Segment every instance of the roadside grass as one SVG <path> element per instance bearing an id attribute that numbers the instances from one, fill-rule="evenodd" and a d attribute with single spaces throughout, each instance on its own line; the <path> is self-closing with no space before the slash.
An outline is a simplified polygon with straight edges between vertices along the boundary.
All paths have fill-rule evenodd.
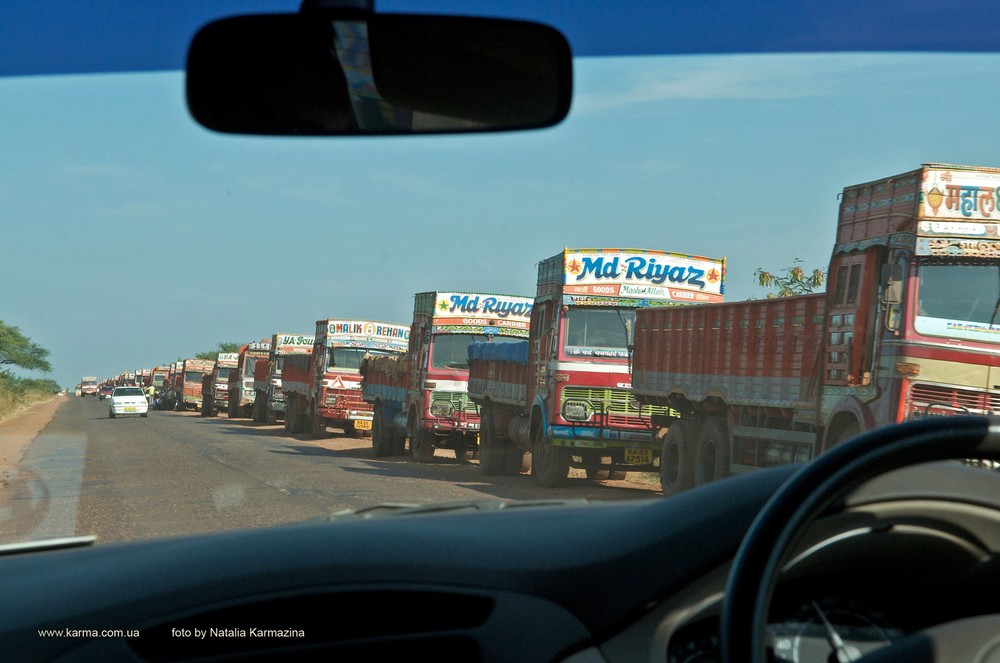
<path id="1" fill-rule="evenodd" d="M 35 403 L 46 401 L 54 398 L 58 390 L 58 385 L 52 380 L 35 380 L 18 378 L 6 373 L 0 372 L 0 422 L 8 419 Z"/>

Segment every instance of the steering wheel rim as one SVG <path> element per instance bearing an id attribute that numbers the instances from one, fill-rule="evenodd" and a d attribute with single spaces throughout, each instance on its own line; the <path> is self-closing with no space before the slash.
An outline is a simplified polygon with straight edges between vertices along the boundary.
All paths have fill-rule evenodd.
<path id="1" fill-rule="evenodd" d="M 901 425 L 878 428 L 838 445 L 804 466 L 785 483 L 764 506 L 750 527 L 735 557 L 727 582 L 722 606 L 720 649 L 724 663 L 763 663 L 767 660 L 764 639 L 768 610 L 780 571 L 788 555 L 811 523 L 823 514 L 832 503 L 861 484 L 886 472 L 921 463 L 952 459 L 981 458 L 1000 460 L 1000 418 L 978 416 L 931 417 Z"/>

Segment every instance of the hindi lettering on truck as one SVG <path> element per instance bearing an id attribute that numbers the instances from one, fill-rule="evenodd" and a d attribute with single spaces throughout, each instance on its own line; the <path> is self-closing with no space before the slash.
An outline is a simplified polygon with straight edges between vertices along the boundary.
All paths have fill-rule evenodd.
<path id="1" fill-rule="evenodd" d="M 370 357 L 362 360 L 362 398 L 373 405 L 373 445 L 376 455 L 401 455 L 405 449 L 405 440 L 409 437 L 411 457 L 418 462 L 429 462 L 434 456 L 435 448 L 451 448 L 457 460 L 465 460 L 478 451 L 480 420 L 479 410 L 468 395 L 468 346 L 473 342 L 498 343 L 514 342 L 527 337 L 532 305 L 531 298 L 506 295 L 464 292 L 425 292 L 415 295 L 413 323 L 409 329 L 406 354 L 398 357 Z"/>
<path id="2" fill-rule="evenodd" d="M 267 361 L 256 361 L 254 372 L 254 381 L 255 399 L 252 412 L 253 420 L 258 423 L 274 424 L 285 412 L 285 397 L 282 384 L 282 371 L 286 357 L 290 355 L 307 355 L 311 354 L 315 337 L 301 334 L 273 334 L 271 342 L 271 348 Z"/>
<path id="3" fill-rule="evenodd" d="M 571 466 L 584 469 L 590 478 L 622 478 L 624 471 L 658 471 L 659 445 L 652 440 L 653 417 L 668 413 L 664 406 L 642 406 L 632 398 L 630 372 L 632 339 L 636 310 L 695 302 L 721 302 L 724 290 L 725 260 L 658 251 L 633 249 L 568 249 L 539 263 L 537 284 L 528 339 L 512 348 L 492 348 L 476 343 L 469 348 L 469 395 L 481 410 L 480 467 L 484 475 L 514 475 L 526 468 L 525 454 L 531 452 L 531 471 L 542 486 L 559 486 L 567 477 Z"/>
<path id="4" fill-rule="evenodd" d="M 372 406 L 362 399 L 359 368 L 364 356 L 397 356 L 405 352 L 410 331 L 406 326 L 378 321 L 343 319 L 325 319 L 317 321 L 313 347 L 308 355 L 293 355 L 285 358 L 282 375 L 282 385 L 286 398 L 285 425 L 290 432 L 304 432 L 307 426 L 314 437 L 322 437 L 328 426 L 340 427 L 348 436 L 362 436 L 372 430 Z"/>
<path id="5" fill-rule="evenodd" d="M 245 344 L 239 349 L 236 367 L 230 370 L 228 376 L 228 401 L 227 406 L 229 419 L 250 418 L 256 395 L 254 386 L 256 365 L 258 361 L 267 361 L 271 348 L 270 340 L 265 338 L 251 343 Z"/>
<path id="6" fill-rule="evenodd" d="M 926 163 L 916 170 L 844 189 L 825 293 L 727 304 L 639 311 L 636 329 L 633 388 L 640 403 L 669 405 L 681 416 L 658 420 L 663 492 L 668 495 L 736 473 L 779 464 L 806 461 L 846 439 L 880 425 L 931 416 L 995 413 L 1000 389 L 1000 169 Z"/>

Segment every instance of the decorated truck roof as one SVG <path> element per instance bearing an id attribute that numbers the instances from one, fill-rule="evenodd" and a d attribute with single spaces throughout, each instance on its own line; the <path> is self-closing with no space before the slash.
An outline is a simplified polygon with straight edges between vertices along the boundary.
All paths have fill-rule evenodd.
<path id="1" fill-rule="evenodd" d="M 848 252 L 880 244 L 912 248 L 917 255 L 946 257 L 989 258 L 1000 257 L 1000 169 L 936 163 L 924 163 L 918 169 L 889 177 L 844 188 L 841 200 L 836 252 Z"/>
<path id="2" fill-rule="evenodd" d="M 310 354 L 315 340 L 314 336 L 310 335 L 298 334 L 275 333 L 272 337 L 271 342 L 271 347 L 275 356 L 283 356 L 295 354 Z"/>
<path id="3" fill-rule="evenodd" d="M 492 334 L 527 337 L 533 302 L 532 298 L 512 295 L 468 292 L 424 292 L 415 294 L 414 317 L 426 316 L 432 319 L 433 333 L 454 333 Z"/>
<path id="4" fill-rule="evenodd" d="M 214 369 L 215 361 L 213 360 L 193 359 L 185 359 L 183 362 L 183 371 L 210 372 Z"/>
<path id="5" fill-rule="evenodd" d="M 238 366 L 239 357 L 239 353 L 226 353 L 222 352 L 217 354 L 217 366 L 224 368 L 232 368 Z"/>
<path id="6" fill-rule="evenodd" d="M 316 321 L 316 340 L 328 347 L 354 348 L 398 352 L 407 352 L 410 330 L 409 326 L 378 321 L 343 319 L 328 319 Z"/>
<path id="7" fill-rule="evenodd" d="M 630 306 L 639 307 L 685 303 L 710 303 L 722 301 L 724 292 L 725 260 L 693 255 L 652 250 L 611 248 L 597 249 L 567 249 L 539 263 L 537 295 L 541 297 L 562 293 L 564 304 L 594 306 Z"/>

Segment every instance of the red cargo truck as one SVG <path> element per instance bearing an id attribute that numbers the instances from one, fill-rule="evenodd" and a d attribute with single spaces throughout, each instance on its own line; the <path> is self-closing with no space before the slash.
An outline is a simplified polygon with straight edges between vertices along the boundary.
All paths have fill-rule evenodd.
<path id="1" fill-rule="evenodd" d="M 480 406 L 482 417 L 480 468 L 487 475 L 515 474 L 521 471 L 524 452 L 531 452 L 532 471 L 541 486 L 556 486 L 566 479 L 571 466 L 585 469 L 590 478 L 617 478 L 624 470 L 659 471 L 656 462 L 660 446 L 651 440 L 652 417 L 667 412 L 662 406 L 642 407 L 631 396 L 631 335 L 637 308 L 674 305 L 678 302 L 721 301 L 723 290 L 724 261 L 688 255 L 636 249 L 568 249 L 540 263 L 528 342 L 517 348 L 488 348 L 478 343 L 469 349 L 469 396 Z"/>
<path id="2" fill-rule="evenodd" d="M 465 460 L 478 450 L 480 418 L 476 405 L 470 401 L 468 393 L 468 346 L 474 342 L 513 342 L 527 337 L 532 302 L 530 298 L 505 295 L 461 292 L 426 292 L 415 295 L 413 323 L 409 329 L 407 355 L 396 358 L 372 358 L 364 360 L 363 398 L 373 405 L 373 445 L 376 455 L 397 455 L 403 453 L 406 437 L 410 439 L 411 458 L 419 462 L 429 462 L 434 456 L 435 447 L 451 448 L 457 460 Z"/>
<path id="3" fill-rule="evenodd" d="M 270 351 L 270 339 L 265 339 L 242 345 L 238 353 L 237 365 L 229 371 L 228 382 L 228 390 L 229 399 L 227 404 L 228 418 L 250 418 L 256 395 L 254 388 L 255 368 L 258 361 L 266 361 Z"/>
<path id="4" fill-rule="evenodd" d="M 218 411 L 228 411 L 228 374 L 238 365 L 239 353 L 233 353 L 219 352 L 211 376 L 203 390 L 203 400 L 202 415 L 208 417 L 215 416 Z"/>
<path id="5" fill-rule="evenodd" d="M 215 364 L 215 360 L 186 359 L 182 362 L 181 373 L 182 377 L 177 409 L 181 410 L 185 409 L 198 410 L 202 409 L 202 381 L 204 376 L 211 373 Z"/>
<path id="6" fill-rule="evenodd" d="M 313 348 L 308 356 L 292 355 L 285 358 L 282 373 L 282 386 L 286 399 L 286 427 L 293 432 L 302 432 L 308 426 L 315 437 L 324 434 L 328 425 L 342 428 L 347 435 L 357 436 L 372 430 L 373 407 L 362 399 L 360 367 L 363 356 L 401 355 L 407 348 L 409 328 L 404 325 L 364 320 L 327 319 L 317 321 Z"/>
<path id="7" fill-rule="evenodd" d="M 854 435 L 883 424 L 936 415 L 998 412 L 1000 389 L 1000 169 L 926 164 L 913 171 L 844 189 L 826 293 L 787 298 L 639 312 L 635 337 L 633 389 L 640 403 L 668 405 L 681 413 L 681 418 L 657 420 L 661 442 L 661 481 L 666 495 L 731 474 L 778 464 L 805 461 Z"/>
<path id="8" fill-rule="evenodd" d="M 257 361 L 255 366 L 254 381 L 255 394 L 254 413 L 254 420 L 260 423 L 275 423 L 279 417 L 284 416 L 286 399 L 283 391 L 282 372 L 286 358 L 290 355 L 308 355 L 312 353 L 314 336 L 300 334 L 273 334 L 271 342 L 271 349 L 267 361 Z"/>

